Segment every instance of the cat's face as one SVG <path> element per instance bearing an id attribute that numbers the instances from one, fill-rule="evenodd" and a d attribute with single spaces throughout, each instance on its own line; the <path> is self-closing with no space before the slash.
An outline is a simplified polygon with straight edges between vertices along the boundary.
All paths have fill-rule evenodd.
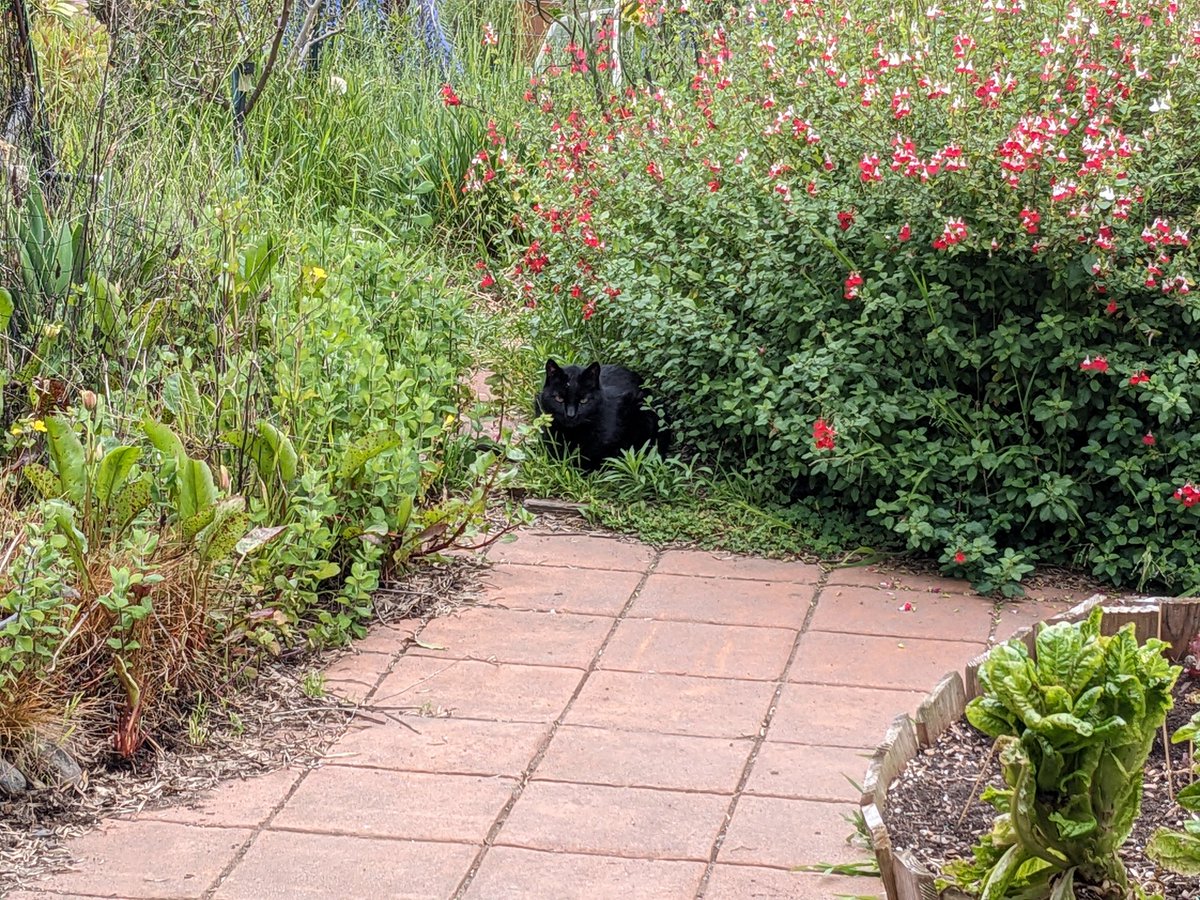
<path id="1" fill-rule="evenodd" d="M 551 415 L 557 424 L 572 426 L 582 424 L 599 408 L 601 396 L 600 383 L 600 364 L 594 363 L 585 369 L 574 365 L 561 367 L 552 358 L 546 362 L 546 378 L 541 394 L 542 408 Z"/>

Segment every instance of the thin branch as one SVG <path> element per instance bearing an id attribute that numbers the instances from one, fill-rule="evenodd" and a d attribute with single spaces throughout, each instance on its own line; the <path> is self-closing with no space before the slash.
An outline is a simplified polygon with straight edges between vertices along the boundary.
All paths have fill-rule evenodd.
<path id="1" fill-rule="evenodd" d="M 276 63 L 286 28 L 290 19 L 292 4 L 292 0 L 283 0 L 276 32 L 273 39 L 269 55 L 260 78 L 253 92 L 250 96 L 242 112 L 243 123 L 248 118 L 263 91 Z"/>

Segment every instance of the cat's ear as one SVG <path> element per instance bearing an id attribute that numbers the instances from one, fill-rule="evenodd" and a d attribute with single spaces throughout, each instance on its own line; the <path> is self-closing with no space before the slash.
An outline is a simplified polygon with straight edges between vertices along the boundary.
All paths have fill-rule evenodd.
<path id="1" fill-rule="evenodd" d="M 583 372 L 580 380 L 597 385 L 599 385 L 600 380 L 601 366 L 599 362 L 593 362 Z"/>
<path id="2" fill-rule="evenodd" d="M 545 365 L 545 372 L 548 377 L 559 375 L 562 371 L 558 363 L 552 358 L 548 358 Z"/>

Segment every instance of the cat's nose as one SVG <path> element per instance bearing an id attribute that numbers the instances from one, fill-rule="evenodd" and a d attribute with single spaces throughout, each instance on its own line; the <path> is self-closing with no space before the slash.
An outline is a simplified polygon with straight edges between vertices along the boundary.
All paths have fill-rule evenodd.
<path id="1" fill-rule="evenodd" d="M 566 416 L 568 419 L 572 419 L 576 416 L 577 408 L 573 406 L 568 406 L 565 410 Z"/>

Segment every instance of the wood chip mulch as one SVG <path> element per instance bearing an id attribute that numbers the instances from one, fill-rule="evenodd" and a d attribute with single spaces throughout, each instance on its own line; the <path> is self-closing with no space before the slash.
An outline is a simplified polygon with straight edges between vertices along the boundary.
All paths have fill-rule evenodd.
<path id="1" fill-rule="evenodd" d="M 911 851 L 936 877 L 947 861 L 971 858 L 971 848 L 979 838 L 991 830 L 995 810 L 978 798 L 986 785 L 1004 787 L 997 755 L 992 752 L 992 740 L 961 720 L 953 724 L 931 748 L 919 753 L 890 788 L 884 817 L 894 847 Z M 1175 900 L 1200 897 L 1200 879 L 1161 870 L 1142 851 L 1150 835 L 1160 826 L 1180 831 L 1188 814 L 1171 799 L 1169 780 L 1177 791 L 1192 780 L 1187 744 L 1170 745 L 1170 774 L 1160 731 L 1146 766 L 1141 814 L 1129 839 L 1121 852 L 1133 880 L 1147 890 Z M 1176 703 L 1167 720 L 1168 734 L 1187 722 L 1200 706 L 1200 682 L 1181 679 L 1174 691 Z M 1080 891 L 1081 900 L 1090 896 L 1084 889 Z"/>

